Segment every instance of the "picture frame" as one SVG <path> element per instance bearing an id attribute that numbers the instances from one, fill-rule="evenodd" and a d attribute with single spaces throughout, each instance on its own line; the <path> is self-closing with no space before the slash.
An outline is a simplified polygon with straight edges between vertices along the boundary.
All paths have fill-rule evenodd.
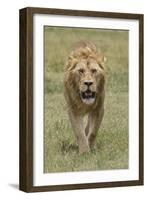
<path id="1" fill-rule="evenodd" d="M 112 187 L 131 186 L 143 185 L 144 173 L 144 169 L 143 159 L 144 155 L 143 148 L 144 141 L 143 134 L 143 124 L 144 120 L 143 115 L 144 106 L 143 97 L 143 74 L 144 76 L 143 65 L 144 52 L 143 48 L 144 40 L 143 29 L 144 23 L 142 14 L 122 13 L 75 10 L 69 10 L 46 8 L 27 7 L 27 8 L 20 9 L 19 15 L 20 19 L 20 60 L 20 75 L 19 73 L 20 81 L 20 100 L 19 98 L 20 106 L 20 115 L 19 122 L 20 126 L 19 137 L 20 138 L 19 145 L 19 150 L 20 154 L 19 161 L 19 189 L 26 192 L 40 192 L 49 191 L 68 190 Z M 36 81 L 36 67 L 43 68 L 44 57 L 43 56 L 45 52 L 43 44 L 40 43 L 40 38 L 45 36 L 43 34 L 39 34 L 37 27 L 41 27 L 48 26 L 48 22 L 51 22 L 50 26 L 60 26 L 61 20 L 62 22 L 61 27 L 72 27 L 81 27 L 81 25 L 87 28 L 87 24 L 97 24 L 97 20 L 104 20 L 105 27 L 102 28 L 107 30 L 107 23 L 111 20 L 110 24 L 112 24 L 112 29 L 115 29 L 113 21 L 120 24 L 117 29 L 125 29 L 121 25 L 123 21 L 127 22 L 131 25 L 136 23 L 136 36 L 129 34 L 129 41 L 134 36 L 134 41 L 138 41 L 134 46 L 138 54 L 137 56 L 138 62 L 132 71 L 139 82 L 136 83 L 138 88 L 138 93 L 133 95 L 135 99 L 131 98 L 131 103 L 135 102 L 134 104 L 138 103 L 138 107 L 133 111 L 134 107 L 128 112 L 131 113 L 129 117 L 139 115 L 131 122 L 130 117 L 128 122 L 133 124 L 135 121 L 138 129 L 135 133 L 136 141 L 132 141 L 132 135 L 129 135 L 129 145 L 134 142 L 134 145 L 138 145 L 133 155 L 135 154 L 137 158 L 136 162 L 135 175 L 130 177 L 123 173 L 120 177 L 125 176 L 124 180 L 121 178 L 117 180 L 114 179 L 106 180 L 102 173 L 102 181 L 98 179 L 92 178 L 99 175 L 92 174 L 93 172 L 86 175 L 81 175 L 81 182 L 72 176 L 73 173 L 77 174 L 77 177 L 80 177 L 81 172 L 74 172 L 70 173 L 68 178 L 68 172 L 59 174 L 58 172 L 55 176 L 50 175 L 43 183 L 38 175 L 37 179 L 38 170 L 43 170 L 36 166 L 37 159 L 41 155 L 41 159 L 44 157 L 40 154 L 38 156 L 38 139 L 34 132 L 40 131 L 40 128 L 36 128 L 37 120 L 41 120 L 36 116 L 41 114 L 35 111 L 37 103 L 36 97 L 43 99 L 42 95 L 36 96 L 36 85 L 40 86 L 40 81 Z M 40 47 L 42 52 L 39 60 L 34 60 Z M 41 185 L 34 184 L 36 180 L 41 182 Z M 131 153 L 132 151 L 129 147 L 129 156 L 131 159 Z M 66 173 L 67 179 L 65 182 L 63 180 Z M 42 115 L 41 124 L 44 123 L 44 119 Z M 116 170 L 110 170 L 109 173 L 111 178 L 111 173 Z M 131 162 L 128 168 L 131 171 Z M 48 184 L 46 183 L 50 180 L 54 180 Z M 132 59 L 131 54 L 129 54 L 129 59 Z M 131 134 L 130 130 L 135 130 L 130 128 L 128 133 Z M 129 93 L 130 91 L 131 86 L 129 84 Z M 73 182 L 69 181 L 70 176 Z M 131 29 L 129 33 L 135 30 Z M 43 133 L 43 124 L 41 126 Z M 83 22 L 78 21 L 80 18 Z M 64 24 L 64 20 L 68 22 Z M 134 55 L 130 49 L 130 53 Z M 132 64 L 129 64 L 130 69 Z M 130 78 L 133 81 L 129 72 Z M 34 17 L 39 16 L 38 19 Z M 42 25 L 35 25 L 38 23 Z M 41 153 L 43 152 L 43 146 L 42 149 Z M 125 24 L 124 27 L 128 27 Z M 130 102 L 128 106 L 131 106 Z M 42 112 L 43 110 L 43 104 L 42 106 Z M 105 175 L 109 177 L 109 174 Z M 111 27 L 109 24 L 108 28 Z M 99 24 L 98 27 L 93 28 L 99 28 Z M 134 120 L 138 119 L 138 121 Z"/>

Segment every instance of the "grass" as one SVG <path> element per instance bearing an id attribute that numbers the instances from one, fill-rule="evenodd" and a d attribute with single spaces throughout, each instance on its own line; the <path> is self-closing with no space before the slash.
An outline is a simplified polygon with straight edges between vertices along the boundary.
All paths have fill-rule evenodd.
<path id="1" fill-rule="evenodd" d="M 52 27 L 45 27 L 45 107 L 45 117 L 44 150 L 44 173 L 55 172 L 62 172 L 96 170 L 125 169 L 128 168 L 128 31 L 122 31 L 87 29 L 60 28 Z M 106 89 L 105 110 L 105 114 L 99 131 L 97 135 L 97 141 L 96 148 L 89 153 L 82 155 L 78 155 L 78 148 L 72 128 L 68 119 L 66 105 L 63 94 L 63 72 L 64 64 L 73 44 L 80 40 L 86 40 L 94 42 L 104 53 L 108 59 L 107 66 L 107 80 Z"/>

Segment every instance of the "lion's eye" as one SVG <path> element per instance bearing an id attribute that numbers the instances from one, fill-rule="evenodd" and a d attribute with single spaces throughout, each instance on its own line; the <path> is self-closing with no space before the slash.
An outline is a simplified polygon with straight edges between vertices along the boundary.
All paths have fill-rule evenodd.
<path id="1" fill-rule="evenodd" d="M 95 69 L 91 69 L 92 74 L 93 73 L 96 73 L 98 71 Z"/>
<path id="2" fill-rule="evenodd" d="M 83 72 L 84 74 L 84 69 L 79 69 L 78 71 L 82 74 Z"/>

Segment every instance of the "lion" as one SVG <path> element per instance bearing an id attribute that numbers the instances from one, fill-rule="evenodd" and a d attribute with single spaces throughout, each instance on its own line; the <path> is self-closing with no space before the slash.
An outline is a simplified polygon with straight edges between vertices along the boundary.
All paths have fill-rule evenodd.
<path id="1" fill-rule="evenodd" d="M 79 153 L 81 154 L 90 151 L 94 146 L 96 138 L 97 133 L 103 118 L 104 112 L 105 87 L 105 69 L 104 65 L 106 58 L 99 52 L 94 44 L 89 42 L 79 42 L 71 52 L 68 58 L 65 66 L 64 81 L 64 94 L 68 109 L 68 113 L 70 121 L 76 137 L 79 148 Z M 88 115 L 87 124 L 84 128 L 84 115 Z"/>

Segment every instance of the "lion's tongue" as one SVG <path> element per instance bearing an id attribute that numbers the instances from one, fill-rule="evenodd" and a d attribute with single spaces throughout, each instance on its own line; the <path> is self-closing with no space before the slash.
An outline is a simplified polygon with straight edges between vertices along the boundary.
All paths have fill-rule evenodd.
<path id="1" fill-rule="evenodd" d="M 92 96 L 92 92 L 85 92 L 85 97 L 90 98 Z"/>

